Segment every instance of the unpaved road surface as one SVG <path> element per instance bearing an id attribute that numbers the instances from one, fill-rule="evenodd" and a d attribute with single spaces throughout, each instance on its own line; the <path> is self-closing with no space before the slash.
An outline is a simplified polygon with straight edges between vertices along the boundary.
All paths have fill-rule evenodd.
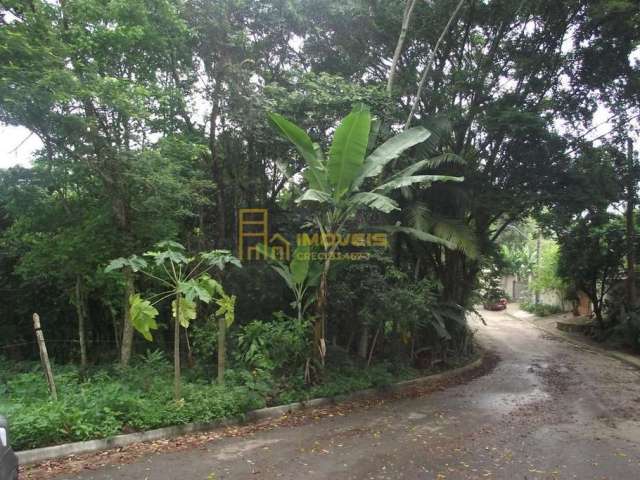
<path id="1" fill-rule="evenodd" d="M 491 373 L 466 383 L 422 397 L 387 402 L 341 415 L 319 418 L 298 426 L 277 428 L 238 438 L 227 438 L 190 450 L 145 456 L 128 465 L 113 465 L 62 478 L 140 480 L 330 479 L 335 480 L 360 479 L 581 479 L 640 480 L 640 376 L 638 371 L 615 360 L 568 344 L 541 332 L 525 322 L 514 320 L 503 313 L 486 313 L 488 327 L 478 325 L 477 336 L 481 344 L 498 354 L 500 361 Z"/>

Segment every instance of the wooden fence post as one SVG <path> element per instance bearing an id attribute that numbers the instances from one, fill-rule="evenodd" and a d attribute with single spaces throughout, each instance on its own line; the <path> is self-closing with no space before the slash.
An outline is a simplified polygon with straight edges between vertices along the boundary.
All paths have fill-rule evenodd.
<path id="1" fill-rule="evenodd" d="M 38 314 L 34 312 L 33 319 L 34 329 L 39 349 L 40 356 L 51 395 L 54 401 L 57 401 L 57 392 L 47 350 L 40 322 L 40 318 Z"/>

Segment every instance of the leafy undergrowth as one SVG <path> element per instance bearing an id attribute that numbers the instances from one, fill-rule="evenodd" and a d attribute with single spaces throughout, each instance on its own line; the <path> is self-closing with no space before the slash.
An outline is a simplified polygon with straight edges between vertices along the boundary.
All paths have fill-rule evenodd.
<path id="1" fill-rule="evenodd" d="M 453 386 L 467 383 L 477 378 L 490 374 L 499 362 L 499 357 L 491 352 L 485 352 L 483 362 L 478 367 L 455 376 L 437 380 L 426 385 L 412 387 L 400 392 L 382 394 L 373 398 L 351 400 L 334 405 L 298 411 L 275 418 L 266 419 L 256 423 L 223 427 L 202 433 L 190 434 L 174 438 L 134 444 L 125 447 L 98 452 L 71 456 L 49 460 L 36 464 L 20 466 L 21 478 L 35 480 L 48 479 L 58 475 L 70 476 L 98 466 L 131 464 L 141 457 L 154 454 L 184 451 L 202 448 L 224 438 L 247 436 L 281 427 L 304 425 L 322 418 L 344 416 L 353 411 L 375 408 L 390 401 L 406 398 L 416 398 L 429 395 Z M 457 358 L 456 366 L 468 363 L 477 356 L 465 358 Z"/>
<path id="2" fill-rule="evenodd" d="M 547 304 L 538 304 L 527 302 L 522 302 L 519 307 L 523 310 L 541 317 L 562 313 L 564 310 L 560 306 Z"/>
<path id="3" fill-rule="evenodd" d="M 328 368 L 321 383 L 311 386 L 305 385 L 302 376 L 281 378 L 278 382 L 257 372 L 229 370 L 225 386 L 199 379 L 196 371 L 192 374 L 186 369 L 186 380 L 183 385 L 183 399 L 177 403 L 173 399 L 172 369 L 168 361 L 162 357 L 155 357 L 151 354 L 127 369 L 111 366 L 96 367 L 83 373 L 73 366 L 55 366 L 55 372 L 59 399 L 56 403 L 50 400 L 42 373 L 37 363 L 18 363 L 0 362 L 0 412 L 9 418 L 13 445 L 16 450 L 21 450 L 75 441 L 103 438 L 119 434 L 193 422 L 209 422 L 219 419 L 240 417 L 248 411 L 270 405 L 282 404 L 319 397 L 334 396 L 372 387 L 380 387 L 398 381 L 431 373 L 407 368 L 395 369 L 389 364 L 380 364 L 365 368 L 352 365 Z"/>

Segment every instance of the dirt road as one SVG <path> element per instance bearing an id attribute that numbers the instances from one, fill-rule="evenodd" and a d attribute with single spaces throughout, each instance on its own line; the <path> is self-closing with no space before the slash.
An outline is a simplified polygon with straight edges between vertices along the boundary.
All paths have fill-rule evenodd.
<path id="1" fill-rule="evenodd" d="M 591 479 L 640 480 L 640 373 L 616 360 L 565 343 L 503 313 L 487 313 L 488 327 L 477 325 L 479 342 L 501 358 L 493 372 L 470 382 L 422 397 L 395 401 L 337 416 L 320 418 L 300 426 L 277 428 L 242 438 L 225 438 L 199 449 L 146 456 L 129 465 L 111 466 L 65 478 L 139 480 L 329 479 L 334 480 L 359 479 Z"/>

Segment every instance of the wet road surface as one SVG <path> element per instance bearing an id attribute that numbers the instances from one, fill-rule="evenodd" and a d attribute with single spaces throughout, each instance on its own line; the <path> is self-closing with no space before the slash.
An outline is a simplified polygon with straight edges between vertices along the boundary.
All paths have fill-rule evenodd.
<path id="1" fill-rule="evenodd" d="M 55 478 L 142 480 L 330 479 L 334 480 L 361 479 L 525 479 L 640 480 L 640 372 L 614 359 L 567 344 L 503 313 L 486 312 L 487 327 L 476 324 L 478 342 L 501 358 L 491 373 L 466 383 L 422 397 L 392 401 L 340 415 L 319 418 L 300 426 L 277 428 L 238 438 L 224 438 L 198 449 L 145 456 L 128 465 L 107 466 L 80 474 Z"/>

